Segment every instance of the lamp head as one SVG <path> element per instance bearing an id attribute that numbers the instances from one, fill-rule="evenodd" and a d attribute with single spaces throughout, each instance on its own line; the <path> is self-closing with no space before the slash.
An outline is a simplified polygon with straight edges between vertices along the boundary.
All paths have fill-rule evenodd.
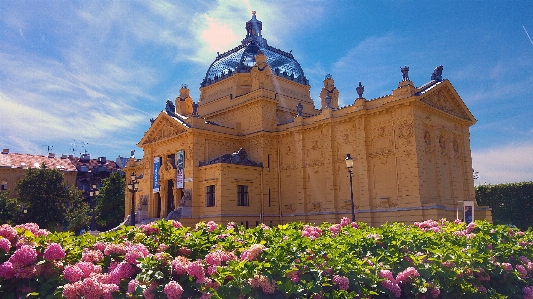
<path id="1" fill-rule="evenodd" d="M 345 158 L 346 167 L 349 169 L 353 168 L 353 159 L 348 152 L 346 159 Z"/>

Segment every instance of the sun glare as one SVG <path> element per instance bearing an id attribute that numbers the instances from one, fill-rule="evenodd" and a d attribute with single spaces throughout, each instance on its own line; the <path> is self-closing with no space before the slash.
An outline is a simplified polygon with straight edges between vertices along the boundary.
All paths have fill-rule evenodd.
<path id="1" fill-rule="evenodd" d="M 207 17 L 208 23 L 208 27 L 201 35 L 202 39 L 209 45 L 210 50 L 215 51 L 224 51 L 235 45 L 237 43 L 238 39 L 235 33 L 228 27 L 224 25 L 219 24 L 215 18 Z"/>

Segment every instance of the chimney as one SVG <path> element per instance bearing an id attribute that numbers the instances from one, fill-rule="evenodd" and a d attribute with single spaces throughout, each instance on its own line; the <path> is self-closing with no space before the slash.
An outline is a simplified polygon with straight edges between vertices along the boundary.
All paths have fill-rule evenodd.
<path id="1" fill-rule="evenodd" d="M 66 154 L 62 154 L 61 159 L 67 159 L 68 156 Z"/>
<path id="2" fill-rule="evenodd" d="M 54 158 L 55 156 L 55 154 L 53 153 L 49 153 L 48 156 L 48 158 Z"/>
<path id="3" fill-rule="evenodd" d="M 9 153 L 9 149 L 3 149 L 2 152 L 2 154 L 8 154 Z"/>

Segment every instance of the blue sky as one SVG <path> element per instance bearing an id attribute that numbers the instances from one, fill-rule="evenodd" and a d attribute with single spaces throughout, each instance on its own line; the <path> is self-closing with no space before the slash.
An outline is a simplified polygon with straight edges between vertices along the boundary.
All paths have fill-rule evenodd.
<path id="1" fill-rule="evenodd" d="M 448 78 L 478 121 L 471 129 L 471 144 L 474 169 L 480 173 L 476 184 L 533 181 L 533 40 L 527 35 L 533 35 L 533 2 L 527 1 L 181 1 L 20 1 L 3 0 L 0 4 L 0 145 L 12 152 L 45 154 L 49 145 L 56 154 L 78 154 L 86 150 L 94 156 L 129 156 L 130 150 L 137 149 L 137 158 L 142 154 L 136 145 L 150 125 L 149 120 L 163 110 L 167 99 L 175 99 L 182 84 L 187 84 L 195 101 L 199 98 L 199 85 L 218 51 L 223 52 L 237 46 L 245 35 L 244 25 L 251 17 L 251 11 L 256 10 L 258 19 L 263 22 L 263 35 L 271 46 L 292 52 L 301 65 L 312 87 L 311 95 L 319 107 L 318 95 L 325 75 L 331 73 L 339 90 L 341 105 L 351 104 L 357 96 L 355 88 L 360 80 L 365 87 L 365 98 L 370 99 L 390 94 L 401 79 L 400 66 L 410 66 L 410 79 L 418 86 L 428 82 L 433 69 L 440 64 L 444 66 L 443 78 Z"/>

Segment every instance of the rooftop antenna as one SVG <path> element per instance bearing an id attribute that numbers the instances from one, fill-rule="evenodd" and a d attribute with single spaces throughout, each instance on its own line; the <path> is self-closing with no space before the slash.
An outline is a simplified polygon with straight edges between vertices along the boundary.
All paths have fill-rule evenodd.
<path id="1" fill-rule="evenodd" d="M 73 143 L 71 143 L 72 148 L 71 149 L 74 155 L 76 151 L 76 147 L 82 147 L 84 151 L 85 154 L 87 154 L 88 150 L 84 147 L 89 144 L 86 142 L 81 142 L 83 141 L 76 142 L 76 140 L 75 139 Z M 79 154 L 81 155 L 82 153 L 80 152 Z"/>
<path id="2" fill-rule="evenodd" d="M 47 151 L 46 153 L 47 155 L 52 152 L 53 148 L 53 146 L 51 145 L 43 145 L 41 146 L 45 146 L 47 147 Z"/>

